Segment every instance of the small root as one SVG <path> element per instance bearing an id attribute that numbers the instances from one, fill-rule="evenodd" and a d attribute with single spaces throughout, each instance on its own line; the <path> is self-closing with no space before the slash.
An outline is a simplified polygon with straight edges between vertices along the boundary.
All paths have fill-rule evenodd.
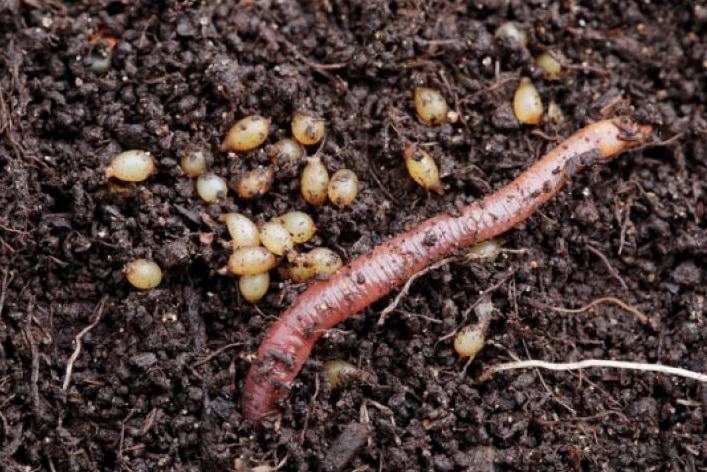
<path id="1" fill-rule="evenodd" d="M 237 342 L 239 343 L 232 343 L 222 347 L 213 352 L 202 359 L 192 364 L 192 369 L 202 365 L 207 363 L 224 352 L 235 347 L 241 346 L 243 343 Z"/>
<path id="2" fill-rule="evenodd" d="M 411 277 L 407 281 L 395 298 L 387 307 L 382 310 L 377 325 L 381 327 L 384 323 L 388 314 L 395 310 L 402 300 L 408 293 L 413 282 L 420 277 L 426 274 L 458 259 L 457 257 L 449 257 L 439 261 L 416 273 Z"/>
<path id="3" fill-rule="evenodd" d="M 594 300 L 582 307 L 575 309 L 551 306 L 535 300 L 528 300 L 529 304 L 537 308 L 546 309 L 561 313 L 572 314 L 582 313 L 587 311 L 600 303 L 612 303 L 620 307 L 631 314 L 641 323 L 645 325 L 650 325 L 650 319 L 644 314 L 636 308 L 617 298 L 613 297 L 603 297 Z"/>
<path id="4" fill-rule="evenodd" d="M 304 421 L 302 429 L 300 436 L 300 445 L 304 444 L 308 428 L 311 411 L 317 398 L 319 394 L 320 388 L 320 379 L 318 373 L 313 380 L 315 380 L 314 384 L 314 391 L 309 401 L 309 405 L 306 412 Z"/>
<path id="5" fill-rule="evenodd" d="M 75 349 L 67 362 L 64 381 L 62 388 L 63 392 L 67 390 L 70 384 L 74 364 L 80 354 L 82 347 L 82 338 L 96 326 L 100 321 L 102 317 L 107 296 L 105 297 L 97 304 L 95 320 L 75 336 Z"/>
<path id="6" fill-rule="evenodd" d="M 621 285 L 624 290 L 628 290 L 628 285 L 623 279 L 615 268 L 611 264 L 607 257 L 598 249 L 588 244 L 586 247 L 588 251 L 592 253 L 600 259 L 612 277 L 614 277 Z"/>
<path id="7" fill-rule="evenodd" d="M 435 349 L 440 342 L 453 337 L 466 322 L 470 313 L 482 302 L 487 299 L 487 296 L 505 284 L 511 276 L 515 275 L 516 269 L 512 269 L 503 276 L 500 281 L 481 292 L 479 296 L 462 314 L 462 321 L 456 326 L 454 330 L 445 335 L 442 336 L 436 340 L 434 345 Z M 490 320 L 486 321 L 490 323 Z"/>
<path id="8" fill-rule="evenodd" d="M 608 368 L 613 368 L 625 370 L 633 370 L 647 372 L 653 372 L 682 377 L 705 383 L 707 383 L 707 374 L 691 371 L 686 369 L 656 364 L 643 363 L 611 360 L 593 359 L 589 359 L 581 361 L 568 363 L 555 363 L 530 359 L 531 360 L 516 361 L 500 364 L 487 368 L 477 380 L 482 383 L 487 380 L 494 374 L 504 371 L 521 369 L 536 368 L 558 371 L 565 371 L 589 368 L 593 367 Z"/>

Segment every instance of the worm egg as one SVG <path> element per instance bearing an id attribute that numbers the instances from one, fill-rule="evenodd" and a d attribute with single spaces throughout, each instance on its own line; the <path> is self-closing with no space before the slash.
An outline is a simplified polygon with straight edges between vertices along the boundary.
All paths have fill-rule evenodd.
<path id="1" fill-rule="evenodd" d="M 293 137 L 300 143 L 306 145 L 310 145 L 315 144 L 322 140 L 325 134 L 325 124 L 324 120 L 306 112 L 295 112 L 292 117 L 291 128 Z"/>
<path id="2" fill-rule="evenodd" d="M 443 194 L 443 188 L 440 180 L 438 167 L 432 156 L 423 149 L 413 144 L 406 146 L 404 152 L 405 163 L 408 171 L 413 180 L 428 191 L 434 191 L 440 194 Z"/>
<path id="3" fill-rule="evenodd" d="M 481 322 L 477 324 L 467 325 L 458 331 L 454 339 L 454 349 L 460 357 L 474 358 L 483 347 L 485 342 L 485 328 Z"/>
<path id="4" fill-rule="evenodd" d="M 326 278 L 333 274 L 344 265 L 340 256 L 328 248 L 319 247 L 311 250 L 305 256 L 307 260 L 313 268 L 318 278 Z"/>
<path id="5" fill-rule="evenodd" d="M 250 275 L 244 275 L 239 278 L 239 289 L 242 296 L 248 301 L 254 303 L 260 300 L 267 292 L 269 288 L 270 278 L 268 271 Z"/>
<path id="6" fill-rule="evenodd" d="M 504 38 L 502 37 L 510 38 L 518 43 L 524 47 L 526 47 L 528 43 L 528 37 L 526 32 L 515 22 L 510 21 L 502 24 L 496 29 L 494 36 L 497 38 Z"/>
<path id="7" fill-rule="evenodd" d="M 273 268 L 277 265 L 277 260 L 274 254 L 267 249 L 261 246 L 253 247 L 242 247 L 234 250 L 229 258 L 227 266 L 229 271 L 236 275 L 252 275 L 266 272 Z"/>
<path id="8" fill-rule="evenodd" d="M 101 76 L 105 74 L 110 70 L 112 55 L 110 52 L 103 54 L 94 54 L 88 57 L 89 65 L 91 71 L 97 75 Z"/>
<path id="9" fill-rule="evenodd" d="M 329 180 L 329 173 L 319 157 L 309 158 L 301 176 L 301 192 L 305 201 L 313 205 L 318 206 L 324 204 L 327 198 L 327 192 Z"/>
<path id="10" fill-rule="evenodd" d="M 328 185 L 328 196 L 330 201 L 339 207 L 343 207 L 352 203 L 358 194 L 359 182 L 355 173 L 348 169 L 340 169 L 334 173 Z"/>
<path id="11" fill-rule="evenodd" d="M 514 94 L 513 107 L 514 113 L 519 122 L 532 125 L 540 123 L 543 112 L 543 108 L 541 99 L 538 90 L 528 78 L 523 78 Z"/>
<path id="12" fill-rule="evenodd" d="M 425 87 L 416 87 L 414 94 L 414 104 L 417 116 L 423 122 L 429 125 L 438 125 L 442 124 L 446 121 L 449 110 L 446 100 L 438 90 Z"/>
<path id="13" fill-rule="evenodd" d="M 337 389 L 346 384 L 356 380 L 360 380 L 363 376 L 361 370 L 349 362 L 342 360 L 331 360 L 324 363 L 323 367 L 323 371 L 328 382 L 332 389 Z"/>
<path id="14" fill-rule="evenodd" d="M 301 211 L 292 211 L 275 218 L 272 220 L 280 223 L 285 227 L 292 237 L 294 243 L 301 244 L 310 240 L 314 235 L 317 229 L 311 216 Z"/>
<path id="15" fill-rule="evenodd" d="M 272 186 L 274 179 L 274 170 L 270 167 L 258 167 L 257 169 L 251 170 L 243 174 L 238 180 L 236 186 L 237 193 L 241 198 L 250 199 L 258 197 L 268 192 Z"/>
<path id="16" fill-rule="evenodd" d="M 543 77 L 547 80 L 555 80 L 559 79 L 561 71 L 561 63 L 551 54 L 547 52 L 540 54 L 536 59 L 536 66 L 543 70 Z"/>
<path id="17" fill-rule="evenodd" d="M 268 154 L 273 164 L 283 169 L 297 168 L 302 161 L 305 155 L 305 148 L 298 142 L 289 138 L 285 138 L 278 141 L 274 144 L 268 147 Z"/>
<path id="18" fill-rule="evenodd" d="M 483 262 L 493 262 L 501 252 L 502 248 L 502 244 L 500 240 L 496 239 L 491 239 L 474 245 L 470 248 L 468 252 L 471 259 Z"/>
<path id="19" fill-rule="evenodd" d="M 298 254 L 291 262 L 288 271 L 288 275 L 291 280 L 296 283 L 303 283 L 313 278 L 317 275 L 315 269 L 306 254 Z"/>
<path id="20" fill-rule="evenodd" d="M 221 151 L 249 151 L 254 149 L 261 145 L 268 137 L 270 130 L 270 121 L 262 116 L 256 115 L 251 115 L 240 120 L 234 124 L 228 132 L 221 146 Z"/>
<path id="21" fill-rule="evenodd" d="M 190 149 L 185 152 L 180 160 L 180 167 L 185 176 L 192 178 L 199 176 L 206 172 L 208 165 L 208 156 L 203 150 L 197 149 Z"/>
<path id="22" fill-rule="evenodd" d="M 566 119 L 562 110 L 558 104 L 554 101 L 550 101 L 548 105 L 547 114 L 547 119 L 550 123 L 555 124 L 560 124 L 564 123 Z"/>
<path id="23" fill-rule="evenodd" d="M 260 246 L 260 236 L 258 228 L 252 220 L 243 214 L 237 213 L 227 213 L 220 216 L 220 221 L 224 222 L 232 239 L 232 248 Z"/>
<path id="24" fill-rule="evenodd" d="M 126 278 L 131 285 L 140 290 L 147 290 L 155 288 L 161 283 L 162 277 L 162 272 L 159 266 L 154 261 L 147 259 L 137 259 L 126 264 L 124 271 Z"/>
<path id="25" fill-rule="evenodd" d="M 314 277 L 323 278 L 327 278 L 343 266 L 343 262 L 339 255 L 329 249 L 320 247 L 303 254 L 299 254 L 293 259 L 289 268 L 289 276 L 293 281 L 298 283 L 306 281 Z"/>
<path id="26" fill-rule="evenodd" d="M 227 183 L 222 177 L 210 172 L 199 176 L 196 181 L 196 189 L 197 193 L 201 199 L 208 203 L 214 203 L 225 197 L 228 191 Z"/>
<path id="27" fill-rule="evenodd" d="M 293 238 L 284 225 L 275 221 L 271 221 L 262 225 L 260 229 L 260 241 L 264 247 L 277 256 L 282 256 L 293 250 L 294 246 Z"/>
<path id="28" fill-rule="evenodd" d="M 105 174 L 107 178 L 115 178 L 122 181 L 129 182 L 141 182 L 147 179 L 156 169 L 154 159 L 149 152 L 140 150 L 128 150 L 115 155 L 105 170 Z"/>

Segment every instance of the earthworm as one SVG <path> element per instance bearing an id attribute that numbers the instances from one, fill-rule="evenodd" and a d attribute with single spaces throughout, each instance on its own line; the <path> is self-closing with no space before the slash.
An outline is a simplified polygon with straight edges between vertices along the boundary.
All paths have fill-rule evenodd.
<path id="1" fill-rule="evenodd" d="M 246 379 L 243 397 L 243 411 L 246 418 L 258 423 L 275 412 L 274 403 L 285 395 L 291 383 L 300 371 L 316 341 L 329 329 L 360 311 L 401 285 L 414 274 L 453 251 L 494 237 L 521 223 L 561 190 L 572 176 L 588 166 L 606 162 L 626 150 L 648 142 L 653 129 L 647 125 L 639 125 L 629 118 L 623 117 L 595 122 L 580 130 L 561 143 L 509 183 L 495 192 L 463 208 L 457 215 L 439 214 L 382 243 L 369 252 L 356 258 L 328 279 L 316 282 L 306 289 L 272 326 L 261 343 Z"/>

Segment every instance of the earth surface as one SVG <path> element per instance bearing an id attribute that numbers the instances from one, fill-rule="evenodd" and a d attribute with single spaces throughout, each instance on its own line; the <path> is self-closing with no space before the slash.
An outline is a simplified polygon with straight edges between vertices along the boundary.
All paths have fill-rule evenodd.
<path id="1" fill-rule="evenodd" d="M 677 376 L 608 368 L 567 371 L 511 370 L 478 380 L 486 367 L 516 359 L 568 362 L 590 359 L 613 359 L 707 371 L 707 214 L 707 6 L 698 2 L 636 1 L 381 1 L 109 1 L 5 0 L 0 5 L 0 469 L 6 471 L 320 471 L 486 471 L 707 470 L 707 384 Z M 293 209 L 311 213 L 318 227 L 316 238 L 304 247 L 331 247 L 347 261 L 438 212 L 454 212 L 505 184 L 564 137 L 597 119 L 628 114 L 658 129 L 654 143 L 580 175 L 536 215 L 503 236 L 503 251 L 494 261 L 471 259 L 465 250 L 415 280 L 381 322 L 380 313 L 394 301 L 395 292 L 331 331 L 319 343 L 279 409 L 277 422 L 261 429 L 243 418 L 240 403 L 246 373 L 266 329 L 305 287 L 274 271 L 268 295 L 256 306 L 241 299 L 236 278 L 221 274 L 229 254 L 228 237 L 218 215 L 237 210 L 261 222 Z M 207 152 L 213 170 L 233 183 L 242 172 L 270 163 L 263 149 L 231 156 L 219 150 L 228 127 L 243 116 L 260 113 L 273 121 L 268 143 L 290 135 L 290 118 L 296 110 L 310 110 L 326 120 L 327 138 L 319 152 L 329 170 L 352 168 L 361 180 L 360 195 L 350 207 L 308 206 L 300 196 L 298 171 L 278 170 L 270 193 L 249 201 L 231 194 L 217 204 L 204 204 L 177 164 L 185 152 Z M 125 149 L 144 149 L 156 156 L 158 171 L 144 183 L 128 184 L 107 180 L 103 171 L 112 156 Z M 401 149 L 409 142 L 425 144 L 440 166 L 445 194 L 428 194 L 407 176 Z M 484 350 L 470 363 L 454 354 L 452 337 L 461 327 L 478 322 L 473 308 L 482 297 L 493 304 Z M 440 89 L 458 119 L 440 126 L 426 126 L 415 117 L 412 96 L 417 85 Z M 541 125 L 519 125 L 511 110 L 512 95 L 522 76 L 533 80 L 547 109 Z M 139 256 L 156 259 L 166 274 L 158 289 L 138 292 L 125 281 L 123 265 Z M 362 374 L 334 389 L 322 370 L 330 359 L 351 362 Z M 562 60 L 561 78 L 545 81 L 533 58 L 547 50 Z M 493 32 L 504 22 L 515 21 L 528 35 L 527 47 Z M 580 308 L 601 297 L 614 297 L 633 310 L 605 301 L 579 313 L 561 313 L 553 308 Z M 636 309 L 650 319 L 641 324 Z"/>

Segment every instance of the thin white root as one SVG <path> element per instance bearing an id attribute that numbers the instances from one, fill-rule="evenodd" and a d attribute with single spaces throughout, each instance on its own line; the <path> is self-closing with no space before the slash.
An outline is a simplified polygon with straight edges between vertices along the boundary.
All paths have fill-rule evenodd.
<path id="1" fill-rule="evenodd" d="M 664 374 L 682 377 L 702 382 L 707 382 L 707 374 L 699 373 L 681 368 L 673 367 L 657 364 L 652 364 L 623 361 L 594 359 L 589 359 L 570 363 L 554 363 L 538 360 L 527 360 L 504 363 L 492 366 L 485 370 L 480 377 L 478 381 L 485 381 L 494 374 L 499 372 L 518 369 L 539 368 L 558 371 L 573 370 L 594 367 L 602 367 L 662 373 Z"/>
<path id="2" fill-rule="evenodd" d="M 388 314 L 395 310 L 401 301 L 407 294 L 413 282 L 420 277 L 428 273 L 454 261 L 458 259 L 455 257 L 449 257 L 439 261 L 416 273 L 411 277 L 407 281 L 401 290 L 390 304 L 382 310 L 378 322 L 378 326 L 382 326 L 384 323 Z"/>
<path id="3" fill-rule="evenodd" d="M 107 297 L 104 297 L 99 303 L 96 309 L 96 315 L 94 321 L 75 336 L 75 349 L 67 363 L 66 370 L 62 390 L 66 391 L 70 384 L 74 364 L 81 352 L 82 346 L 82 338 L 100 322 Z"/>

